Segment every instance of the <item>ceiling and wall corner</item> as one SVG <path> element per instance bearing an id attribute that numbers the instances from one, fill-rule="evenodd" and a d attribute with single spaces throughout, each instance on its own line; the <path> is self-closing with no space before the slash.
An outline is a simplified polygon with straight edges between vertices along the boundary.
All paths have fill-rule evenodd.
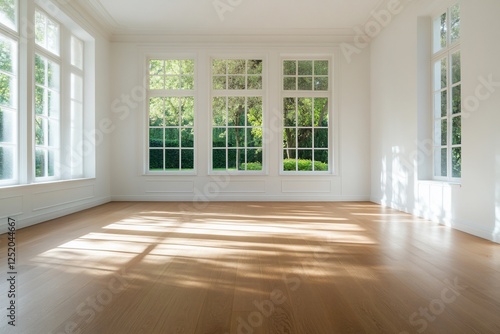
<path id="1" fill-rule="evenodd" d="M 372 18 L 372 13 L 397 0 L 312 0 L 308 1 L 288 0 L 204 0 L 175 0 L 171 1 L 157 0 L 127 1 L 119 0 L 74 0 L 77 6 L 92 17 L 111 34 L 111 41 L 130 41 L 134 38 L 138 40 L 155 41 L 167 37 L 177 40 L 214 39 L 218 36 L 236 36 L 240 37 L 259 36 L 273 36 L 278 40 L 295 37 L 312 38 L 332 42 L 348 40 L 356 36 L 353 27 L 362 26 Z"/>

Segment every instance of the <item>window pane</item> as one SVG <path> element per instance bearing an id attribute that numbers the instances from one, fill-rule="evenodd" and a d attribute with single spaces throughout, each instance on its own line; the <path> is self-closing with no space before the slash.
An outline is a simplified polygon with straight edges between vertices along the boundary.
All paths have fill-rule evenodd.
<path id="1" fill-rule="evenodd" d="M 0 180 L 5 180 L 12 179 L 14 176 L 14 151 L 12 148 L 8 147 L 4 147 L 0 146 Z"/>
<path id="2" fill-rule="evenodd" d="M 249 128 L 250 129 L 247 129 L 246 141 L 247 139 L 246 147 L 253 147 L 257 148 L 258 147 L 262 147 L 262 128 Z"/>
<path id="3" fill-rule="evenodd" d="M 435 148 L 434 164 L 435 162 L 434 171 L 435 176 L 442 177 L 446 177 L 447 175 L 447 149 L 445 148 Z"/>
<path id="4" fill-rule="evenodd" d="M 262 126 L 263 122 L 262 119 L 263 115 L 262 102 L 262 97 L 248 97 L 247 100 L 247 121 L 246 125 L 249 126 Z"/>
<path id="5" fill-rule="evenodd" d="M 312 75 L 313 73 L 313 62 L 308 60 L 304 61 L 298 61 L 298 75 Z"/>
<path id="6" fill-rule="evenodd" d="M 83 102 L 83 80 L 81 76 L 73 74 L 71 74 L 71 98 L 76 101 Z"/>
<path id="7" fill-rule="evenodd" d="M 180 152 L 179 148 L 174 150 L 165 150 L 165 169 L 168 170 L 179 170 L 180 168 Z"/>
<path id="8" fill-rule="evenodd" d="M 247 159 L 246 170 L 260 171 L 263 169 L 262 164 L 262 150 L 257 150 L 249 149 L 251 150 L 247 150 Z"/>
<path id="9" fill-rule="evenodd" d="M 0 23 L 1 23 L 14 30 L 17 30 L 16 26 L 17 24 L 17 15 L 16 11 L 17 7 L 17 1 L 15 0 L 1 0 L 0 3 Z"/>
<path id="10" fill-rule="evenodd" d="M 238 60 L 228 60 L 227 62 L 228 74 L 245 74 L 246 72 L 246 64 L 245 60 L 241 59 L 236 59 Z"/>
<path id="11" fill-rule="evenodd" d="M 299 77 L 298 80 L 298 90 L 312 90 L 312 86 L 313 80 L 312 82 L 312 77 Z"/>
<path id="12" fill-rule="evenodd" d="M 228 97 L 228 125 L 233 126 L 241 126 L 245 125 L 245 97 Z"/>
<path id="13" fill-rule="evenodd" d="M 0 73 L 0 105 L 7 106 L 14 106 L 15 100 L 15 99 L 14 92 L 15 94 L 14 79 L 10 75 L 6 75 L 2 73 Z"/>
<path id="14" fill-rule="evenodd" d="M 46 151 L 41 149 L 36 149 L 35 156 L 35 176 L 38 177 L 42 177 L 46 175 L 46 166 L 45 161 Z"/>
<path id="15" fill-rule="evenodd" d="M 454 114 L 461 113 L 461 85 L 459 85 L 452 88 L 452 107 L 453 105 L 452 113 Z"/>
<path id="16" fill-rule="evenodd" d="M 213 100 L 212 104 L 213 112 L 213 125 L 222 126 L 226 125 L 226 98 L 224 97 L 214 97 Z"/>
<path id="17" fill-rule="evenodd" d="M 151 149 L 149 152 L 149 170 L 155 171 L 156 170 L 163 170 L 164 168 L 164 150 L 162 149 Z"/>
<path id="18" fill-rule="evenodd" d="M 433 49 L 434 53 L 438 52 L 439 51 L 447 46 L 447 15 L 448 14 L 444 13 L 443 14 L 435 19 L 433 25 L 433 45 L 434 45 Z"/>
<path id="19" fill-rule="evenodd" d="M 296 99 L 294 98 L 285 98 L 284 101 L 284 113 L 283 117 L 284 121 L 284 126 L 295 126 L 296 124 Z"/>
<path id="20" fill-rule="evenodd" d="M 313 110 L 312 102 L 312 98 L 299 98 L 298 101 L 298 126 L 311 126 L 312 124 L 312 108 Z"/>
<path id="21" fill-rule="evenodd" d="M 315 150 L 314 152 L 315 170 L 328 171 L 328 150 Z"/>
<path id="22" fill-rule="evenodd" d="M 83 69 L 83 49 L 84 45 L 82 41 L 74 36 L 72 36 L 71 39 L 71 64 L 76 67 L 80 69 Z"/>
<path id="23" fill-rule="evenodd" d="M 328 98 L 317 98 L 315 99 L 314 100 L 314 124 L 315 126 L 326 127 L 328 126 L 329 112 L 328 114 Z"/>
<path id="24" fill-rule="evenodd" d="M 313 144 L 312 135 L 312 130 L 311 128 L 308 128 L 304 129 L 298 129 L 297 136 L 298 134 L 298 147 L 301 148 L 312 148 L 312 142 Z"/>
<path id="25" fill-rule="evenodd" d="M 283 143 L 284 148 L 288 149 L 291 148 L 296 148 L 297 144 L 296 140 L 297 136 L 297 129 L 295 128 L 285 128 L 284 131 L 284 145 Z"/>
<path id="26" fill-rule="evenodd" d="M 152 126 L 163 126 L 164 124 L 164 99 L 162 98 L 150 98 L 149 109 L 149 125 Z"/>
<path id="27" fill-rule="evenodd" d="M 215 59 L 212 61 L 212 73 L 216 75 L 219 74 L 226 74 L 227 72 L 227 60 Z"/>
<path id="28" fill-rule="evenodd" d="M 314 64 L 314 74 L 317 75 L 328 75 L 329 73 L 329 66 L 328 64 L 329 62 L 325 60 L 320 60 L 322 61 L 315 61 Z"/>
<path id="29" fill-rule="evenodd" d="M 447 87 L 447 60 L 448 59 L 444 58 L 439 61 L 436 62 L 434 66 L 434 90 L 438 90 L 443 89 Z"/>
<path id="30" fill-rule="evenodd" d="M 35 144 L 38 145 L 45 145 L 46 120 L 45 119 L 40 117 L 36 117 L 35 120 Z"/>
<path id="31" fill-rule="evenodd" d="M 250 89 L 256 89 L 254 90 L 262 89 L 262 76 L 248 76 L 247 79 L 247 88 Z"/>
<path id="32" fill-rule="evenodd" d="M 181 130 L 181 141 L 182 147 L 187 148 L 193 148 L 194 146 L 194 129 L 190 128 L 184 128 L 182 129 Z"/>
<path id="33" fill-rule="evenodd" d="M 451 18 L 450 27 L 451 25 L 450 38 L 452 44 L 460 39 L 460 4 L 457 3 L 457 4 L 452 7 L 451 8 Z"/>
<path id="34" fill-rule="evenodd" d="M 149 130 L 149 147 L 164 147 L 164 130 L 160 128 L 153 128 Z"/>
<path id="35" fill-rule="evenodd" d="M 216 170 L 226 169 L 226 162 L 227 158 L 226 153 L 226 149 L 214 149 L 213 151 L 212 158 L 213 160 L 212 167 L 215 171 Z"/>
<path id="36" fill-rule="evenodd" d="M 181 125 L 184 126 L 194 126 L 194 98 L 192 97 L 186 97 L 181 99 Z"/>
<path id="37" fill-rule="evenodd" d="M 35 40 L 36 44 L 50 52 L 59 55 L 60 35 L 60 28 L 58 23 L 48 18 L 43 12 L 35 11 Z"/>
<path id="38" fill-rule="evenodd" d="M 194 69 L 195 63 L 194 65 L 194 60 L 181 60 L 181 73 L 184 75 L 194 75 L 195 70 Z"/>
<path id="39" fill-rule="evenodd" d="M 185 149 L 181 150 L 181 169 L 186 170 L 190 170 L 194 169 L 194 150 L 190 150 Z"/>
<path id="40" fill-rule="evenodd" d="M 313 150 L 298 150 L 298 170 L 301 171 L 311 171 L 313 170 L 312 151 Z"/>
<path id="41" fill-rule="evenodd" d="M 452 54 L 452 85 L 461 81 L 461 55 L 460 51 Z"/>
<path id="42" fill-rule="evenodd" d="M 16 125 L 13 112 L 2 110 L 0 107 L 0 143 L 4 142 L 5 143 L 11 143 L 15 142 L 14 134 L 14 130 Z"/>
<path id="43" fill-rule="evenodd" d="M 179 117 L 180 115 L 180 99 L 176 97 L 167 97 L 169 98 L 165 98 L 165 126 L 178 126 L 180 121 Z"/>
<path id="44" fill-rule="evenodd" d="M 233 90 L 244 90 L 245 88 L 245 76 L 228 76 L 228 89 Z"/>
<path id="45" fill-rule="evenodd" d="M 445 91 L 438 92 L 434 94 L 434 117 L 437 118 L 446 117 L 447 115 L 447 90 L 443 90 Z"/>
<path id="46" fill-rule="evenodd" d="M 248 60 L 247 69 L 247 73 L 250 74 L 262 74 L 263 68 L 263 61 L 261 60 Z"/>
<path id="47" fill-rule="evenodd" d="M 284 85 L 283 83 L 284 89 L 285 90 L 296 90 L 297 88 L 297 82 L 296 77 L 286 77 L 282 80 L 284 80 Z"/>
<path id="48" fill-rule="evenodd" d="M 319 91 L 327 91 L 328 89 L 328 78 L 326 77 L 317 77 L 313 80 L 315 80 L 314 85 L 314 90 Z"/>
<path id="49" fill-rule="evenodd" d="M 168 75 L 179 75 L 181 72 L 181 65 L 180 60 L 165 60 L 165 73 Z"/>
<path id="50" fill-rule="evenodd" d="M 284 61 L 283 64 L 283 74 L 286 75 L 295 75 L 297 74 L 297 70 L 296 65 L 297 67 L 297 62 L 295 61 Z"/>
<path id="51" fill-rule="evenodd" d="M 461 145 L 461 117 L 459 116 L 452 118 L 452 145 Z"/>
<path id="52" fill-rule="evenodd" d="M 10 73 L 14 74 L 16 69 L 17 57 L 17 43 L 11 40 L 0 35 L 0 70 Z"/>
<path id="53" fill-rule="evenodd" d="M 328 135 L 328 129 L 323 129 L 319 128 L 321 129 L 315 129 L 314 132 L 314 147 L 317 148 L 329 148 L 328 144 L 329 140 Z"/>
<path id="54" fill-rule="evenodd" d="M 217 76 L 213 77 L 213 89 L 216 90 L 223 90 L 227 89 L 227 80 L 226 76 Z"/>
<path id="55" fill-rule="evenodd" d="M 165 131 L 165 147 L 180 147 L 179 134 L 179 129 L 177 128 L 166 128 Z"/>
<path id="56" fill-rule="evenodd" d="M 56 154 L 53 150 L 49 150 L 47 153 L 48 157 L 48 167 L 48 175 L 46 176 L 54 176 L 55 174 L 55 162 Z"/>
<path id="57" fill-rule="evenodd" d="M 241 152 L 242 154 L 241 149 L 228 149 L 227 154 L 227 161 L 228 167 L 227 165 L 228 170 L 236 170 L 240 160 Z"/>
<path id="58" fill-rule="evenodd" d="M 214 128 L 213 131 L 213 142 L 212 146 L 215 147 L 226 147 L 226 128 Z"/>
<path id="59" fill-rule="evenodd" d="M 459 178 L 461 177 L 461 164 L 462 160 L 461 153 L 461 149 L 462 148 L 458 147 L 456 148 L 452 148 L 452 177 Z"/>

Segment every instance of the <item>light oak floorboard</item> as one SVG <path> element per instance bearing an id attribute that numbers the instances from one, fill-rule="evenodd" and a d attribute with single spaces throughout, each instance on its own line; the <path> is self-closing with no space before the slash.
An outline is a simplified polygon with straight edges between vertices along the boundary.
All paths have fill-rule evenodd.
<path id="1" fill-rule="evenodd" d="M 419 333 L 500 334 L 500 245 L 446 227 L 368 202 L 336 203 L 264 203 L 244 202 L 226 203 L 114 202 L 17 231 L 17 278 L 16 297 L 17 327 L 8 326 L 6 317 L 0 318 L 0 333 L 53 334 L 73 333 L 88 334 L 271 334 Z M 7 274 L 7 235 L 0 235 L 0 273 Z M 6 310 L 8 283 L 2 278 L 0 285 L 2 309 Z"/>

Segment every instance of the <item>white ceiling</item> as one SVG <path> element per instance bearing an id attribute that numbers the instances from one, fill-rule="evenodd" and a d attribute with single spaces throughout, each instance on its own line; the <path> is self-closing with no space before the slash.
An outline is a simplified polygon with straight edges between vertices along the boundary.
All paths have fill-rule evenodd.
<path id="1" fill-rule="evenodd" d="M 298 33 L 329 34 L 333 33 L 344 34 L 355 26 L 365 24 L 370 17 L 372 11 L 383 4 L 385 0 L 77 0 L 80 5 L 114 34 L 143 34 L 147 33 L 162 34 L 220 34 L 224 35 L 237 34 L 291 34 Z M 216 9 L 216 4 L 221 4 L 227 6 Z"/>

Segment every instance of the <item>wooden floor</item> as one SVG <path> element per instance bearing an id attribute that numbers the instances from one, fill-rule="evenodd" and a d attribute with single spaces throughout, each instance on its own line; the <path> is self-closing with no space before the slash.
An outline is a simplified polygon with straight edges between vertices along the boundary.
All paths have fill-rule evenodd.
<path id="1" fill-rule="evenodd" d="M 220 334 L 297 333 L 301 334 L 364 333 L 482 333 L 500 333 L 500 245 L 370 203 L 131 203 L 115 202 L 18 231 L 17 327 L 13 330 L 7 323 L 6 313 L 8 284 L 4 278 L 0 283 L 0 333 L 164 334 Z M 6 235 L 1 235 L 0 278 L 7 274 Z"/>

